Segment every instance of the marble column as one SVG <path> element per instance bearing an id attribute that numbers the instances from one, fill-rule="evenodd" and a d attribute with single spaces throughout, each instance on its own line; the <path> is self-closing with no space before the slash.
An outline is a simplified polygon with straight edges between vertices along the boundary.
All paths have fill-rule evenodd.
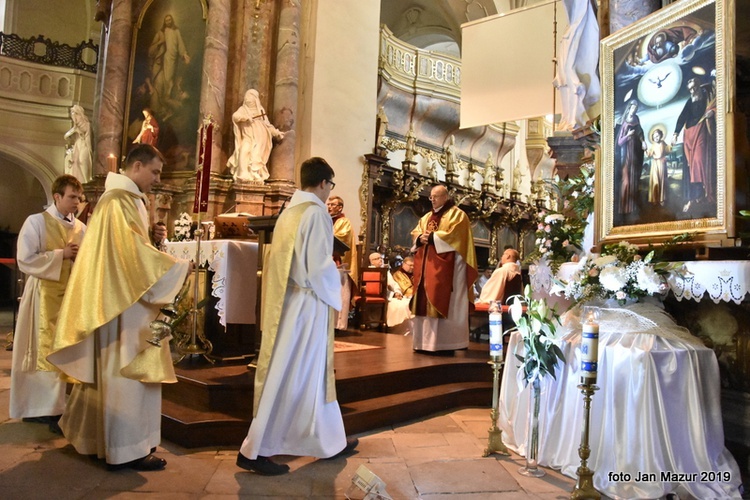
<path id="1" fill-rule="evenodd" d="M 662 0 L 609 0 L 609 33 L 613 33 L 660 9 Z"/>
<path id="2" fill-rule="evenodd" d="M 224 122 L 227 78 L 230 14 L 230 0 L 211 0 L 209 4 L 206 29 L 200 101 L 200 113 L 201 119 L 210 116 L 215 124 L 212 136 L 211 172 L 220 173 L 225 169 L 226 159 L 221 147 L 225 126 Z"/>
<path id="3" fill-rule="evenodd" d="M 297 114 L 299 72 L 300 28 L 301 6 L 299 0 L 284 1 L 280 8 L 276 60 L 276 66 L 273 107 L 273 122 L 285 135 L 282 141 L 276 144 L 269 159 L 269 184 L 293 184 L 295 177 L 295 153 L 296 131 L 295 123 Z"/>
<path id="4" fill-rule="evenodd" d="M 118 158 L 121 156 L 124 118 L 133 27 L 132 14 L 132 0 L 114 0 L 112 4 L 112 11 L 109 23 L 109 31 L 106 42 L 106 51 L 102 91 L 99 104 L 98 127 L 96 133 L 96 150 L 94 170 L 95 175 L 104 175 L 110 170 L 107 165 L 107 157 L 111 154 Z"/>

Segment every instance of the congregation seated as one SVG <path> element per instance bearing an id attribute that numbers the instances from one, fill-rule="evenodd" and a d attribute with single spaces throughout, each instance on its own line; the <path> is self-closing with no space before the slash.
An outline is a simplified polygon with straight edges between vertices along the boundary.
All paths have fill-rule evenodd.
<path id="1" fill-rule="evenodd" d="M 414 258 L 409 256 L 404 258 L 400 267 L 391 274 L 391 280 L 389 280 L 389 287 L 392 293 L 388 300 L 387 313 L 387 325 L 392 333 L 408 334 L 411 330 L 411 319 L 413 315 L 410 308 L 410 303 L 414 292 L 413 281 Z"/>

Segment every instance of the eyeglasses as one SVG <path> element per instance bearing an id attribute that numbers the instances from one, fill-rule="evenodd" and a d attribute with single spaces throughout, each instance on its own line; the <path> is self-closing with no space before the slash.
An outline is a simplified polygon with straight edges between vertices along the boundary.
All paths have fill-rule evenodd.
<path id="1" fill-rule="evenodd" d="M 331 190 L 333 190 L 334 189 L 336 184 L 332 181 L 330 180 L 326 180 L 326 182 L 328 182 L 331 186 Z"/>

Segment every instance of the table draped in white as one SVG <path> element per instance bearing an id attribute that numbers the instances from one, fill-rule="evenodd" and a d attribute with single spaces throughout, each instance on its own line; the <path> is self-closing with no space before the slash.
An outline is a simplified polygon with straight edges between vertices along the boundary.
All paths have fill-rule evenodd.
<path id="1" fill-rule="evenodd" d="M 725 447 L 720 398 L 719 369 L 715 354 L 685 329 L 680 327 L 657 304 L 638 303 L 623 307 L 603 308 L 600 325 L 598 387 L 592 399 L 589 442 L 592 451 L 587 466 L 595 471 L 594 484 L 597 490 L 613 498 L 658 498 L 675 491 L 686 491 L 698 498 L 739 498 L 740 474 L 737 463 Z M 547 377 L 543 382 L 539 428 L 539 465 L 560 469 L 566 476 L 575 477 L 580 461 L 578 454 L 583 416 L 583 397 L 577 386 L 579 382 L 581 327 L 577 309 L 564 314 L 559 343 L 567 362 L 558 365 L 557 378 Z M 529 389 L 518 380 L 520 364 L 513 355 L 514 350 L 523 351 L 520 333 L 515 332 L 511 337 L 500 393 L 500 411 L 498 425 L 503 432 L 503 442 L 516 452 L 525 455 L 525 447 Z"/>

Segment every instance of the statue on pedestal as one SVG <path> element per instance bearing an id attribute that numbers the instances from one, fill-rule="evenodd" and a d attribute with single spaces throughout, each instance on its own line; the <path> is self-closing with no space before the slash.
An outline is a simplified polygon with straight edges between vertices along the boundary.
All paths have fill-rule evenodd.
<path id="1" fill-rule="evenodd" d="M 491 151 L 488 155 L 484 165 L 483 174 L 483 185 L 497 190 L 497 171 L 493 159 Z"/>
<path id="2" fill-rule="evenodd" d="M 414 130 L 413 124 L 411 124 L 406 136 L 405 161 L 410 162 L 414 162 L 414 157 L 416 153 L 416 143 L 417 139 L 415 135 Z"/>
<path id="3" fill-rule="evenodd" d="M 383 106 L 380 106 L 378 110 L 377 117 L 377 129 L 376 136 L 375 153 L 380 155 L 380 151 L 383 147 L 382 144 L 386 134 L 388 124 L 388 120 Z"/>
<path id="4" fill-rule="evenodd" d="M 457 169 L 455 147 L 455 136 L 451 134 L 449 144 L 445 147 L 444 152 L 443 158 L 445 162 L 445 173 L 447 182 L 452 182 L 457 174 Z"/>
<path id="5" fill-rule="evenodd" d="M 91 128 L 90 123 L 83 109 L 80 105 L 73 105 L 70 109 L 70 114 L 72 122 L 72 127 L 63 135 L 66 141 L 65 168 L 65 173 L 75 177 L 82 183 L 90 182 L 92 175 L 92 167 L 93 161 L 92 156 L 91 135 L 90 137 Z"/>
<path id="6" fill-rule="evenodd" d="M 260 102 L 258 91 L 253 88 L 246 92 L 242 106 L 232 115 L 235 149 L 227 164 L 235 180 L 239 179 L 260 182 L 266 180 L 269 176 L 267 164 L 273 145 L 273 138 L 282 139 L 285 134 L 271 124 Z"/>

